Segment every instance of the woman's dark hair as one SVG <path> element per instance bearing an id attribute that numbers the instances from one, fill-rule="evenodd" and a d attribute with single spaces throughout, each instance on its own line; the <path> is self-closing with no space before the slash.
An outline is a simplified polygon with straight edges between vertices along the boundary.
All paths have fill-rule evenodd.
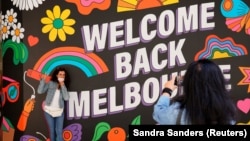
<path id="1" fill-rule="evenodd" d="M 66 87 L 69 88 L 70 78 L 68 73 L 66 69 L 62 67 L 57 67 L 52 74 L 51 81 L 53 81 L 59 83 L 57 76 L 57 75 L 60 71 L 64 71 L 65 73 L 65 78 L 64 82 Z"/>
<path id="2" fill-rule="evenodd" d="M 186 115 L 188 120 L 193 124 L 231 124 L 231 121 L 235 120 L 236 116 L 236 109 L 235 105 L 226 89 L 225 80 L 222 72 L 218 65 L 210 60 L 206 59 L 202 59 L 197 61 L 192 62 L 188 67 L 183 80 L 183 92 L 184 92 L 182 96 L 175 99 L 181 102 L 181 108 L 185 108 L 187 112 Z"/>

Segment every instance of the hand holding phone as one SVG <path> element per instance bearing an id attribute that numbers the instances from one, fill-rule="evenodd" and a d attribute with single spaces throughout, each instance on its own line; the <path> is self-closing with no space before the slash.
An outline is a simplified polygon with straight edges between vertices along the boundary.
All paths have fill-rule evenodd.
<path id="1" fill-rule="evenodd" d="M 181 76 L 177 76 L 175 79 L 174 85 L 179 86 L 183 85 L 182 84 L 183 77 Z"/>

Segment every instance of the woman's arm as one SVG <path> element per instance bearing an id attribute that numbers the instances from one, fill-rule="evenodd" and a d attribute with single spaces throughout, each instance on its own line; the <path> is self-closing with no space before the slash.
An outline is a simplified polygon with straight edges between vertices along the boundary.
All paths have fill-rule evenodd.
<path id="1" fill-rule="evenodd" d="M 48 84 L 46 83 L 44 78 L 43 77 L 40 81 L 37 91 L 38 94 L 42 94 L 46 92 L 48 88 Z"/>
<path id="2" fill-rule="evenodd" d="M 154 104 L 153 118 L 157 123 L 161 124 L 165 124 L 170 122 L 171 123 L 169 120 L 169 116 L 171 116 L 170 112 L 171 113 L 173 109 L 171 108 L 170 103 L 172 91 L 176 89 L 177 86 L 174 85 L 175 76 L 174 78 L 170 80 L 165 83 L 164 88 L 162 92 L 162 94 L 155 105 Z"/>
<path id="3" fill-rule="evenodd" d="M 166 117 L 169 105 L 170 105 L 170 98 L 169 96 L 161 95 L 159 99 L 155 105 L 154 104 L 153 119 L 158 123 L 164 123 L 164 122 L 166 119 Z"/>

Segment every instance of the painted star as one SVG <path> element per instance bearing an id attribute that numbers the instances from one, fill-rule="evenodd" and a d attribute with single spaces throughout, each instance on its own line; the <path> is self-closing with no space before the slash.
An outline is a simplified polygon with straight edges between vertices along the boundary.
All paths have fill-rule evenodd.
<path id="1" fill-rule="evenodd" d="M 244 77 L 238 84 L 239 85 L 249 85 L 248 88 L 248 93 L 250 93 L 250 67 L 239 67 L 240 71 L 243 73 Z"/>

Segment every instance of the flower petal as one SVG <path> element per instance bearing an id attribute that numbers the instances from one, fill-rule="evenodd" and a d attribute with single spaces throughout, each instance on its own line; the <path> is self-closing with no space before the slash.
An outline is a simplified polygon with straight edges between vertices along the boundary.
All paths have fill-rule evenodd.
<path id="1" fill-rule="evenodd" d="M 71 12 L 69 9 L 65 9 L 61 14 L 60 18 L 63 20 L 64 20 L 69 17 L 69 16 Z"/>
<path id="2" fill-rule="evenodd" d="M 24 34 L 22 33 L 21 32 L 19 36 L 22 40 L 24 38 Z"/>
<path id="3" fill-rule="evenodd" d="M 58 5 L 54 6 L 53 11 L 53 13 L 55 18 L 59 18 L 61 14 L 61 11 L 59 6 Z"/>
<path id="4" fill-rule="evenodd" d="M 74 28 L 73 28 L 69 26 L 63 26 L 63 30 L 64 30 L 66 34 L 73 35 L 75 32 Z"/>
<path id="5" fill-rule="evenodd" d="M 47 17 L 51 19 L 52 20 L 56 19 L 55 18 L 51 10 L 46 10 Z"/>
<path id="6" fill-rule="evenodd" d="M 59 29 L 58 32 L 59 39 L 62 41 L 65 41 L 66 40 L 66 36 L 64 31 L 61 29 Z"/>
<path id="7" fill-rule="evenodd" d="M 21 31 L 19 32 L 24 32 L 26 30 L 23 28 L 18 29 Z"/>
<path id="8" fill-rule="evenodd" d="M 50 31 L 49 36 L 49 40 L 53 42 L 53 40 L 54 42 L 57 36 L 57 29 L 54 29 L 54 28 Z"/>
<path id="9" fill-rule="evenodd" d="M 53 25 L 52 24 L 48 24 L 48 25 L 43 26 L 42 31 L 43 33 L 47 33 L 53 29 Z"/>
<path id="10" fill-rule="evenodd" d="M 17 38 L 16 36 L 12 36 L 12 41 L 15 42 Z"/>
<path id="11" fill-rule="evenodd" d="M 47 17 L 43 17 L 41 20 L 41 23 L 46 24 L 52 24 L 53 22 L 53 20 Z"/>
<path id="12" fill-rule="evenodd" d="M 64 21 L 64 25 L 70 26 L 75 24 L 75 20 L 73 19 L 67 19 L 65 20 Z"/>

